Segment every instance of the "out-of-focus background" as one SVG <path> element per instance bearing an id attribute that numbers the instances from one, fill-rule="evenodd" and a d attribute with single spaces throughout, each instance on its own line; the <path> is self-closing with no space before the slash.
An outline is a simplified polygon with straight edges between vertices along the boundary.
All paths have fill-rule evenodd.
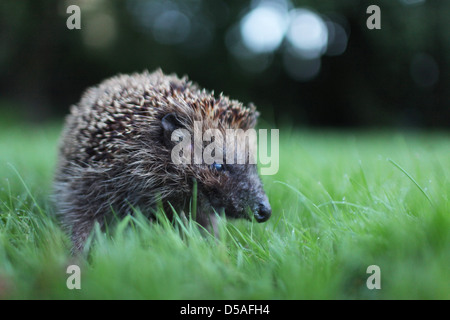
<path id="1" fill-rule="evenodd" d="M 263 118 L 275 124 L 284 123 L 308 127 L 343 127 L 446 128 L 450 122 L 450 0 L 388 0 L 370 1 L 348 0 L 255 0 L 251 1 L 233 0 L 108 0 L 60 1 L 2 0 L 0 4 L 0 113 L 13 115 L 32 122 L 39 122 L 64 115 L 72 104 L 76 103 L 85 88 L 115 74 L 162 68 L 164 72 L 190 76 L 192 80 L 217 93 L 222 92 L 245 103 L 254 102 L 262 112 Z M 381 8 L 381 30 L 369 30 L 365 24 L 370 15 L 365 11 L 373 3 Z M 81 29 L 68 30 L 66 23 L 72 13 L 67 13 L 67 7 L 74 4 L 81 8 Z"/>

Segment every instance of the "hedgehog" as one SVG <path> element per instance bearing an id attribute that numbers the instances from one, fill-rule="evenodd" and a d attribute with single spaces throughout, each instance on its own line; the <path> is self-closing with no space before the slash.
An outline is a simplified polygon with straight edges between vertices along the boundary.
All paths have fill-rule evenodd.
<path id="1" fill-rule="evenodd" d="M 81 251 L 95 224 L 104 228 L 112 218 L 132 214 L 138 209 L 152 219 L 161 203 L 167 218 L 173 219 L 174 212 L 185 213 L 192 209 L 192 199 L 195 188 L 196 200 L 196 212 L 190 215 L 201 226 L 208 230 L 214 230 L 218 213 L 228 218 L 244 218 L 264 222 L 271 216 L 271 208 L 255 163 L 237 164 L 173 163 L 171 155 L 175 142 L 172 137 L 180 127 L 192 133 L 195 121 L 201 121 L 202 130 L 213 128 L 224 132 L 228 129 L 238 129 L 247 130 L 255 127 L 259 114 L 252 103 L 247 107 L 240 102 L 223 95 L 217 96 L 189 80 L 187 76 L 181 78 L 174 74 L 166 75 L 160 69 L 151 73 L 146 71 L 129 75 L 121 74 L 105 80 L 98 85 L 87 89 L 82 96 L 78 104 L 71 106 L 70 113 L 66 118 L 59 146 L 57 166 L 54 179 L 54 199 L 59 220 L 72 239 L 74 252 Z"/>

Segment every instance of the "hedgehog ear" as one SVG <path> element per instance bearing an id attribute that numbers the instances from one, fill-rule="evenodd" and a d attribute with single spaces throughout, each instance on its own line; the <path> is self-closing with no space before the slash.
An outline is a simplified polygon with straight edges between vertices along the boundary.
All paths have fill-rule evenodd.
<path id="1" fill-rule="evenodd" d="M 170 134 L 175 130 L 182 127 L 182 125 L 180 121 L 178 119 L 175 113 L 169 113 L 163 117 L 161 121 L 162 125 L 163 128 L 165 132 L 169 132 Z"/>
<path id="2" fill-rule="evenodd" d="M 164 116 L 161 120 L 161 122 L 163 130 L 163 135 L 165 143 L 169 146 L 173 145 L 171 138 L 172 134 L 176 129 L 183 128 L 182 124 L 175 113 L 169 113 Z"/>

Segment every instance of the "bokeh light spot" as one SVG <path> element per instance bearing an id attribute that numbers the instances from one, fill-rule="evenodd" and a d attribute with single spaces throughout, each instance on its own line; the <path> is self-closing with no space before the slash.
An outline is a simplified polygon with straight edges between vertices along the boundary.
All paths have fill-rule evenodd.
<path id="1" fill-rule="evenodd" d="M 295 53 L 305 59 L 314 59 L 320 57 L 326 50 L 328 39 L 328 29 L 323 19 L 319 15 L 308 9 L 295 9 L 290 12 L 290 25 L 286 35 L 287 39 L 293 48 Z"/>
<path id="2" fill-rule="evenodd" d="M 326 24 L 328 31 L 328 42 L 326 52 L 327 55 L 331 56 L 335 56 L 340 55 L 344 53 L 347 47 L 348 41 L 348 36 L 346 31 L 343 26 L 337 23 L 331 21 L 327 21 Z"/>
<path id="3" fill-rule="evenodd" d="M 169 10 L 164 12 L 156 18 L 153 25 L 153 33 L 155 40 L 161 43 L 166 44 L 175 44 L 182 43 L 189 35 L 191 26 L 189 18 L 184 14 L 177 10 Z"/>
<path id="4" fill-rule="evenodd" d="M 252 10 L 242 19 L 240 27 L 241 34 L 244 45 L 250 50 L 256 53 L 266 53 L 274 51 L 281 45 L 284 37 L 287 25 L 287 12 L 284 12 L 279 6 L 273 5 L 269 2 L 265 3 L 263 3 Z"/>

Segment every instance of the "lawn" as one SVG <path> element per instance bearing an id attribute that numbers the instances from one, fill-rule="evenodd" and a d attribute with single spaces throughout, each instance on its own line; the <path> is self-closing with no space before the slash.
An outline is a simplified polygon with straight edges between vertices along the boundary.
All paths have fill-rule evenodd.
<path id="1" fill-rule="evenodd" d="M 450 299 L 450 137 L 448 132 L 349 131 L 345 132 L 280 128 L 280 170 L 276 175 L 262 177 L 273 209 L 273 217 L 265 224 L 245 221 L 221 221 L 219 238 L 205 235 L 192 223 L 180 219 L 171 224 L 161 216 L 159 223 L 150 223 L 139 215 L 127 218 L 105 233 L 97 232 L 91 239 L 89 252 L 85 257 L 71 258 L 69 240 L 58 226 L 50 200 L 52 174 L 55 164 L 60 123 L 35 126 L 3 123 L 0 129 L 0 299 L 300 299 Z M 68 290 L 66 267 L 75 263 L 81 267 L 81 290 Z M 372 265 L 379 266 L 381 289 L 368 289 L 366 282 L 370 275 L 366 269 Z"/>

